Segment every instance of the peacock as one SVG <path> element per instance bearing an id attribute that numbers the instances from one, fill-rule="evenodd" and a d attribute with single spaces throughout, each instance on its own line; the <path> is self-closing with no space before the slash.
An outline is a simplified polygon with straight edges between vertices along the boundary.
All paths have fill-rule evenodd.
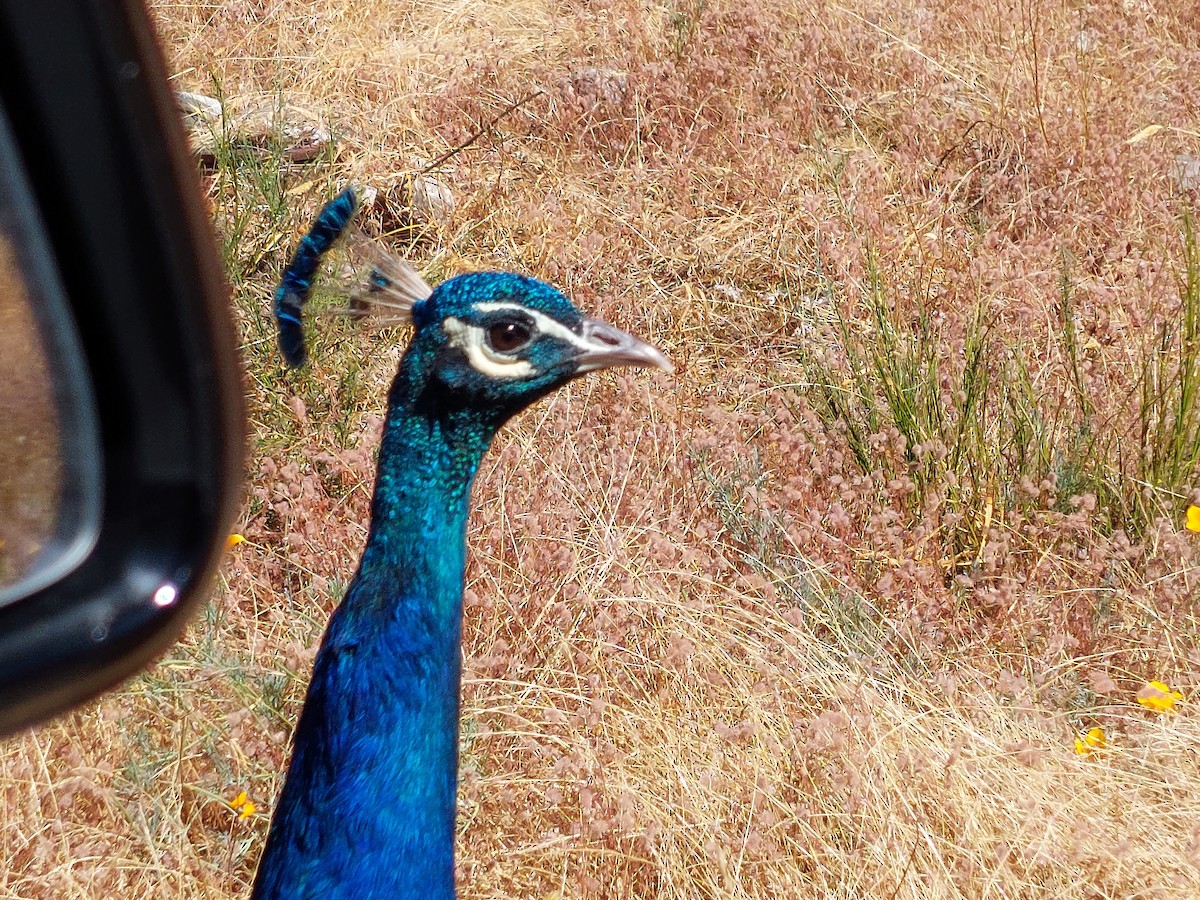
<path id="1" fill-rule="evenodd" d="M 496 431 L 514 414 L 583 373 L 619 366 L 673 368 L 660 350 L 601 321 L 583 316 L 563 294 L 539 280 L 508 272 L 481 272 L 455 276 L 433 289 L 399 260 L 378 263 L 369 278 L 370 296 L 385 306 L 405 311 L 414 331 L 390 388 L 367 541 L 355 575 L 329 623 L 315 661 L 307 697 L 293 736 L 293 754 L 254 884 L 254 898 L 393 898 L 397 900 L 451 900 L 454 896 L 454 843 L 457 776 L 461 625 L 466 529 L 473 476 Z M 328 202 L 301 243 L 276 292 L 275 309 L 281 351 L 293 365 L 306 359 L 300 314 L 322 256 L 346 228 L 359 200 L 351 188 Z"/>

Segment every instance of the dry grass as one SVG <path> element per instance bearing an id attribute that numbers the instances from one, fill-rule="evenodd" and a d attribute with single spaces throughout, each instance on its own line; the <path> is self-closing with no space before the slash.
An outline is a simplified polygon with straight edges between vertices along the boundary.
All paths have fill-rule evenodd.
<path id="1" fill-rule="evenodd" d="M 154 3 L 179 87 L 304 107 L 340 136 L 341 157 L 306 169 L 229 157 L 207 182 L 228 256 L 245 347 L 254 444 L 244 534 L 211 606 L 169 657 L 117 694 L 9 744 L 1 765 L 0 895 L 18 897 L 229 897 L 244 894 L 259 854 L 317 639 L 361 548 L 384 390 L 403 336 L 331 322 L 314 341 L 314 368 L 296 379 L 281 372 L 264 312 L 284 251 L 325 194 L 346 180 L 383 181 L 451 148 L 511 101 L 544 90 L 440 170 L 460 202 L 451 224 L 413 253 L 435 275 L 481 266 L 511 267 L 553 280 L 586 307 L 661 344 L 681 367 L 677 376 L 613 375 L 575 384 L 502 434 L 478 477 L 467 596 L 460 854 L 463 898 L 1192 897 L 1200 893 L 1200 721 L 1190 706 L 1160 717 L 1133 702 L 1142 681 L 1159 676 L 1189 694 L 1198 687 L 1197 543 L 1180 525 L 1197 473 L 1144 495 L 1140 520 L 1115 485 L 1135 477 L 1143 378 L 1161 327 L 1180 316 L 1181 212 L 1197 200 L 1177 178 L 1177 155 L 1200 155 L 1199 21 L 1188 5 L 1134 0 L 1080 4 L 706 2 L 362 2 L 246 0 L 222 4 Z M 947 486 L 916 484 L 942 433 L 919 451 L 885 416 L 866 440 L 865 470 L 845 423 L 813 403 L 813 372 L 849 372 L 845 329 L 868 335 L 871 292 L 879 285 L 899 333 L 933 335 L 934 402 L 963 409 L 955 387 L 978 312 L 989 323 L 988 375 L 1045 450 L 1017 464 L 985 420 L 973 445 L 978 469 L 934 467 Z M 1103 725 L 1111 749 L 1090 759 L 1074 754 L 1075 732 Z M 223 803 L 245 789 L 260 812 L 242 821 Z M 1151 123 L 1165 128 L 1133 144 L 1126 140 Z"/>

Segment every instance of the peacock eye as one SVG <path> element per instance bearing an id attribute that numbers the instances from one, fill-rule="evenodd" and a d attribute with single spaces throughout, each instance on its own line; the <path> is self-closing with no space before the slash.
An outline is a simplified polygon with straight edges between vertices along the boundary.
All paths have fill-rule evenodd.
<path id="1" fill-rule="evenodd" d="M 489 346 L 498 353 L 510 353 L 519 349 L 529 343 L 532 337 L 532 329 L 530 325 L 522 321 L 510 320 L 491 325 L 486 332 Z"/>

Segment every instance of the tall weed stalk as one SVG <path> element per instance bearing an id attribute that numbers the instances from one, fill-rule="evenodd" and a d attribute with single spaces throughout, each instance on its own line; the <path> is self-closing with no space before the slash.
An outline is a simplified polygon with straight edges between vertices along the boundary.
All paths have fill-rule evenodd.
<path id="1" fill-rule="evenodd" d="M 1180 275 L 1180 304 L 1177 313 L 1161 324 L 1144 355 L 1140 382 L 1139 428 L 1140 450 L 1138 479 L 1131 494 L 1143 519 L 1174 511 L 1197 485 L 1200 463 L 1200 256 L 1194 222 L 1190 214 L 1183 215 L 1183 266 Z"/>
<path id="2" fill-rule="evenodd" d="M 889 479 L 911 479 L 907 506 L 914 517 L 939 509 L 951 567 L 969 565 L 992 520 L 1045 500 L 1036 487 L 1049 484 L 1064 512 L 1072 496 L 1094 495 L 1101 527 L 1140 533 L 1160 515 L 1174 515 L 1200 478 L 1200 255 L 1192 217 L 1184 216 L 1179 309 L 1161 324 L 1143 352 L 1131 394 L 1138 399 L 1133 419 L 1098 421 L 1096 387 L 1085 377 L 1072 282 L 1065 263 L 1057 320 L 1058 376 L 1033 382 L 1027 358 L 1017 347 L 1005 346 L 995 335 L 982 305 L 969 312 L 954 336 L 949 320 L 933 315 L 938 306 L 919 289 L 906 295 L 887 282 L 873 253 L 868 255 L 866 284 L 860 304 L 840 302 L 824 343 L 801 352 L 807 373 L 806 398 L 828 425 L 842 432 L 853 458 L 864 473 L 884 472 Z"/>

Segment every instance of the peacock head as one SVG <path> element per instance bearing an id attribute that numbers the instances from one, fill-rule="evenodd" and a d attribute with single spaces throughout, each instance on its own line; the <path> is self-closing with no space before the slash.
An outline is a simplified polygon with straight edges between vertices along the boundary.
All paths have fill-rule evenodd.
<path id="1" fill-rule="evenodd" d="M 587 372 L 622 366 L 655 367 L 670 372 L 674 367 L 658 349 L 602 321 L 584 316 L 563 294 L 539 280 L 511 273 L 484 272 L 456 276 L 433 289 L 415 290 L 410 312 L 415 332 L 405 362 L 413 372 L 420 371 L 425 390 L 436 392 L 439 403 L 493 410 L 504 419 L 568 381 Z"/>

